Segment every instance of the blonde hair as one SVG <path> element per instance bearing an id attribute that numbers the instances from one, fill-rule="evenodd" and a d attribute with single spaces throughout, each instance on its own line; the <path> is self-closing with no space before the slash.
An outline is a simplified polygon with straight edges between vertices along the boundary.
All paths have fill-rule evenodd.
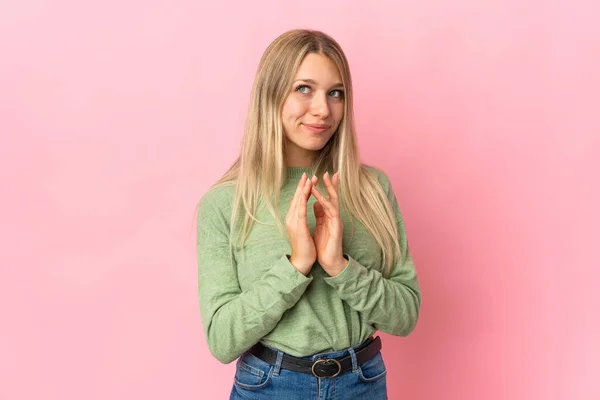
<path id="1" fill-rule="evenodd" d="M 319 177 L 326 171 L 339 172 L 340 205 L 350 216 L 359 219 L 383 250 L 384 275 L 388 275 L 394 262 L 400 257 L 400 251 L 395 216 L 387 197 L 379 182 L 360 161 L 354 124 L 352 86 L 348 61 L 338 43 L 328 35 L 320 31 L 298 29 L 289 31 L 276 38 L 268 47 L 261 58 L 252 89 L 244 136 L 239 157 L 215 185 L 235 184 L 230 241 L 235 237 L 241 237 L 241 249 L 254 222 L 262 223 L 255 218 L 260 202 L 264 203 L 277 222 L 283 234 L 288 235 L 278 214 L 280 189 L 286 178 L 286 167 L 284 158 L 285 142 L 281 113 L 283 104 L 290 92 L 296 72 L 307 54 L 315 53 L 328 57 L 338 68 L 344 88 L 344 114 L 337 131 L 321 151 L 313 166 L 313 172 Z"/>

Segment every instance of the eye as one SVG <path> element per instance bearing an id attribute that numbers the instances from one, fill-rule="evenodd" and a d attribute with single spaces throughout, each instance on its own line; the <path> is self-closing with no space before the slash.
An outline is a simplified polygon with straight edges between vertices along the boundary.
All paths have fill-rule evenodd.
<path id="1" fill-rule="evenodd" d="M 307 93 L 309 92 L 311 88 L 307 85 L 301 85 L 297 87 L 296 86 L 296 91 L 302 93 Z"/>
<path id="2" fill-rule="evenodd" d="M 345 91 L 336 89 L 337 90 L 333 90 L 329 93 L 332 97 L 339 98 L 343 98 L 344 94 L 344 92 Z"/>

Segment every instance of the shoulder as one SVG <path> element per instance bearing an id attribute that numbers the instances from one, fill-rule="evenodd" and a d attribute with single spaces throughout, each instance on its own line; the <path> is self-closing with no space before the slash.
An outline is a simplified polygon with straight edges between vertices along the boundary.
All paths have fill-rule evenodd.
<path id="1" fill-rule="evenodd" d="M 378 182 L 386 194 L 389 195 L 392 190 L 390 180 L 386 172 L 382 169 L 371 165 L 365 164 L 361 164 L 361 168 L 365 173 L 369 175 Z"/>
<path id="2" fill-rule="evenodd" d="M 209 210 L 214 211 L 219 211 L 226 214 L 231 210 L 235 193 L 235 183 L 231 182 L 227 183 L 212 186 L 201 198 L 199 204 L 199 208 L 200 212 Z"/>

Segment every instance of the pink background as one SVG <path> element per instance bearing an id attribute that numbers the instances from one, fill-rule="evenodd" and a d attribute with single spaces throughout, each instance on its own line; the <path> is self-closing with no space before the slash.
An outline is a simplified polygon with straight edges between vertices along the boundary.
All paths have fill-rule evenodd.
<path id="1" fill-rule="evenodd" d="M 23 0 L 3 4 L 0 14 L 0 247 L 0 399 L 88 400 L 99 399 L 227 399 L 235 365 L 222 365 L 209 354 L 201 328 L 198 306 L 193 224 L 195 203 L 237 155 L 253 75 L 263 50 L 280 32 L 297 27 L 317 28 L 334 35 L 348 54 L 355 82 L 356 112 L 363 160 L 385 169 L 391 177 L 404 214 L 423 292 L 422 316 L 416 331 L 406 339 L 383 335 L 391 399 L 600 399 L 599 257 L 600 195 L 600 28 L 597 23 L 600 7 L 596 1 L 436 0 L 368 2 L 343 0 L 291 2 L 271 1 L 127 1 Z"/>

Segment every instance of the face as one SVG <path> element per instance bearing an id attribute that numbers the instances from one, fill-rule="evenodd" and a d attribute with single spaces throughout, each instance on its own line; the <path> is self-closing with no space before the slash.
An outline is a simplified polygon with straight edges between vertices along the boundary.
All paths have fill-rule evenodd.
<path id="1" fill-rule="evenodd" d="M 343 116 L 344 110 L 344 92 L 341 78 L 337 66 L 327 57 L 314 53 L 310 53 L 303 60 L 293 80 L 291 91 L 283 104 L 282 113 L 282 119 L 285 136 L 286 148 L 285 154 L 287 167 L 306 167 L 310 166 L 316 155 L 327 143 L 336 131 Z"/>

